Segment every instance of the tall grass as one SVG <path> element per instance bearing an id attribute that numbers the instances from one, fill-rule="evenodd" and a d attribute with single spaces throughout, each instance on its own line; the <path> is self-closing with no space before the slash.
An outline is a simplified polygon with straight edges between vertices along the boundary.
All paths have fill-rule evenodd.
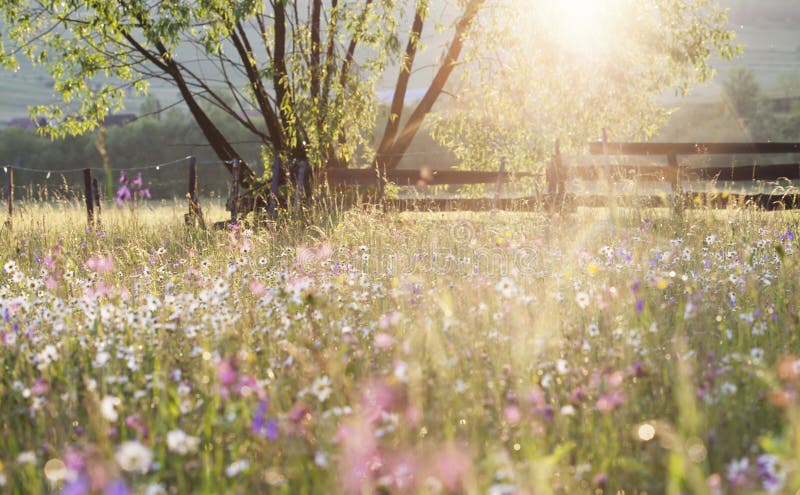
<path id="1" fill-rule="evenodd" d="M 619 209 L 613 219 L 601 208 L 557 216 L 517 212 L 475 214 L 346 212 L 318 214 L 309 222 L 284 221 L 255 228 L 236 226 L 220 232 L 190 230 L 183 225 L 184 204 L 104 210 L 101 226 L 87 231 L 82 207 L 23 206 L 0 238 L 3 251 L 0 296 L 0 487 L 10 493 L 591 493 L 706 493 L 795 492 L 800 486 L 796 468 L 800 446 L 795 386 L 800 375 L 798 320 L 797 213 L 689 210 L 676 220 L 667 210 Z M 220 205 L 204 205 L 208 219 L 225 217 Z"/>

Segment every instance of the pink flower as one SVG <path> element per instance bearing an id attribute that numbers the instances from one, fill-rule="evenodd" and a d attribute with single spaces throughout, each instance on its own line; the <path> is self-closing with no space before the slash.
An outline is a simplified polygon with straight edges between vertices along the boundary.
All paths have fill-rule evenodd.
<path id="1" fill-rule="evenodd" d="M 624 401 L 624 393 L 619 390 L 609 392 L 601 395 L 596 402 L 596 407 L 600 413 L 608 413 L 618 408 Z"/>
<path id="2" fill-rule="evenodd" d="M 515 403 L 510 405 L 506 406 L 503 412 L 503 417 L 510 425 L 514 426 L 520 423 L 522 417 L 521 412 L 519 408 Z"/>
<path id="3" fill-rule="evenodd" d="M 432 475 L 438 478 L 447 492 L 463 492 L 464 486 L 471 476 L 472 466 L 472 461 L 462 448 L 451 443 L 435 454 L 429 463 Z"/>
<path id="4" fill-rule="evenodd" d="M 416 488 L 420 463 L 415 454 L 409 451 L 398 452 L 386 455 L 380 475 L 381 485 L 390 489 L 391 493 L 417 493 Z"/>
<path id="5" fill-rule="evenodd" d="M 388 313 L 380 316 L 379 321 L 379 328 L 383 330 L 387 330 L 391 327 L 394 327 L 398 325 L 401 319 L 401 314 L 396 311 L 392 311 Z"/>
<path id="6" fill-rule="evenodd" d="M 49 382 L 45 379 L 38 377 L 35 381 L 32 391 L 33 396 L 41 396 L 47 394 L 50 390 L 50 386 Z"/>
<path id="7" fill-rule="evenodd" d="M 266 285 L 257 280 L 252 280 L 249 285 L 249 288 L 253 295 L 260 297 L 267 293 L 267 289 Z"/>
<path id="8" fill-rule="evenodd" d="M 371 380 L 362 385 L 362 391 L 360 403 L 361 410 L 366 420 L 370 422 L 374 422 L 381 418 L 382 413 L 390 411 L 393 407 L 397 399 L 397 394 L 396 390 L 387 384 L 377 380 Z"/>
<path id="9" fill-rule="evenodd" d="M 339 479 L 341 484 L 342 492 L 348 494 L 362 494 L 365 488 L 369 486 L 376 472 L 382 466 L 382 460 L 370 422 L 361 417 L 355 417 L 348 422 L 340 426 L 335 436 L 336 441 L 340 443 Z"/>
<path id="10" fill-rule="evenodd" d="M 382 350 L 386 350 L 390 348 L 395 344 L 395 340 L 392 336 L 385 333 L 380 332 L 375 334 L 373 343 L 376 348 Z"/>
<path id="11" fill-rule="evenodd" d="M 226 359 L 221 359 L 217 364 L 217 371 L 221 386 L 227 387 L 231 386 L 237 381 L 238 377 L 237 369 L 234 361 L 230 358 Z"/>
<path id="12" fill-rule="evenodd" d="M 89 259 L 86 263 L 86 267 L 90 270 L 97 272 L 108 272 L 114 270 L 114 262 L 112 256 L 98 256 Z"/>

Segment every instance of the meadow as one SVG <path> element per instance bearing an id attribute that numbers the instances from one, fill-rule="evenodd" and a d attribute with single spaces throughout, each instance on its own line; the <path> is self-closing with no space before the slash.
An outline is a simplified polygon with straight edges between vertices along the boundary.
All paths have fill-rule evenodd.
<path id="1" fill-rule="evenodd" d="M 800 382 L 798 213 L 744 210 L 689 210 L 678 218 L 661 209 L 621 209 L 613 219 L 605 209 L 582 209 L 572 213 L 387 213 L 359 210 L 314 214 L 311 220 L 206 233 L 183 226 L 184 203 L 129 208 L 106 207 L 98 229 L 87 229 L 81 205 L 19 205 L 12 226 L 0 234 L 0 492 L 81 494 L 252 493 L 301 494 L 425 493 L 430 494 L 665 493 L 795 493 L 800 487 L 800 414 L 796 394 Z M 203 204 L 208 218 L 224 218 L 220 205 Z"/>

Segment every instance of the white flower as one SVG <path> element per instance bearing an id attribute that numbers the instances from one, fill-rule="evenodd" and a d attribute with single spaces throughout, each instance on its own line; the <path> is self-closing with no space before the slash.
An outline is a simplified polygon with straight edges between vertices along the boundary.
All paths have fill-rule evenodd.
<path id="1" fill-rule="evenodd" d="M 9 273 L 13 273 L 17 270 L 17 265 L 15 261 L 13 260 L 9 260 L 4 264 L 3 269 L 5 272 Z"/>
<path id="2" fill-rule="evenodd" d="M 403 383 L 408 383 L 408 365 L 404 361 L 400 361 L 395 364 L 393 375 L 399 381 Z"/>
<path id="3" fill-rule="evenodd" d="M 749 468 L 749 462 L 748 458 L 744 457 L 738 460 L 732 460 L 728 465 L 726 469 L 726 475 L 728 480 L 731 481 L 747 477 L 747 472 Z"/>
<path id="4" fill-rule="evenodd" d="M 495 484 L 490 487 L 488 491 L 488 495 L 513 495 L 518 493 L 518 489 L 515 485 L 507 484 Z"/>
<path id="5" fill-rule="evenodd" d="M 321 450 L 315 451 L 314 462 L 318 467 L 325 468 L 328 466 L 328 457 L 326 452 Z"/>
<path id="6" fill-rule="evenodd" d="M 17 457 L 17 463 L 22 464 L 36 464 L 37 460 L 36 455 L 33 451 L 22 451 Z"/>
<path id="7" fill-rule="evenodd" d="M 576 413 L 574 406 L 568 404 L 568 405 L 563 406 L 560 410 L 561 414 L 565 416 L 574 416 Z"/>
<path id="8" fill-rule="evenodd" d="M 164 486 L 158 483 L 151 483 L 146 487 L 144 491 L 144 495 L 167 495 L 167 492 Z"/>
<path id="9" fill-rule="evenodd" d="M 311 391 L 317 398 L 320 402 L 324 402 L 332 393 L 331 382 L 330 378 L 327 376 L 323 376 L 316 379 L 313 383 L 311 387 Z"/>
<path id="10" fill-rule="evenodd" d="M 56 360 L 58 356 L 58 352 L 55 346 L 48 344 L 42 351 L 37 354 L 37 361 L 38 363 L 37 368 L 40 370 L 44 370 L 51 363 Z"/>
<path id="11" fill-rule="evenodd" d="M 762 360 L 764 356 L 764 350 L 760 348 L 755 348 L 751 349 L 750 355 L 753 361 L 757 364 L 759 364 Z"/>
<path id="12" fill-rule="evenodd" d="M 589 304 L 589 295 L 585 292 L 580 292 L 576 294 L 576 296 L 575 301 L 581 309 L 585 309 Z"/>
<path id="13" fill-rule="evenodd" d="M 152 461 L 152 451 L 147 447 L 137 441 L 127 441 L 120 445 L 115 456 L 117 462 L 121 469 L 130 472 L 146 473 L 149 469 Z"/>
<path id="14" fill-rule="evenodd" d="M 181 455 L 185 455 L 196 452 L 198 448 L 200 440 L 198 437 L 188 435 L 180 429 L 168 431 L 166 438 L 167 446 L 169 451 L 177 453 Z"/>
<path id="15" fill-rule="evenodd" d="M 725 382 L 720 385 L 720 392 L 725 395 L 732 395 L 736 393 L 737 391 L 737 386 L 734 384 L 730 382 Z"/>
<path id="16" fill-rule="evenodd" d="M 101 351 L 96 354 L 94 362 L 94 367 L 101 368 L 107 364 L 111 357 L 110 353 L 105 351 Z"/>
<path id="17" fill-rule="evenodd" d="M 502 297 L 506 298 L 510 298 L 516 293 L 516 288 L 513 280 L 508 277 L 504 277 L 496 284 L 495 289 L 500 293 Z"/>
<path id="18" fill-rule="evenodd" d="M 250 467 L 250 463 L 247 459 L 240 459 L 230 464 L 225 470 L 225 475 L 230 478 L 236 476 Z"/>
<path id="19" fill-rule="evenodd" d="M 104 418 L 110 422 L 115 422 L 118 420 L 119 416 L 117 409 L 121 404 L 121 400 L 117 397 L 111 396 L 105 396 L 101 401 L 100 406 L 100 410 L 101 414 Z"/>
<path id="20" fill-rule="evenodd" d="M 556 368 L 557 372 L 561 375 L 567 374 L 570 370 L 570 367 L 568 362 L 564 359 L 558 359 L 556 362 Z"/>

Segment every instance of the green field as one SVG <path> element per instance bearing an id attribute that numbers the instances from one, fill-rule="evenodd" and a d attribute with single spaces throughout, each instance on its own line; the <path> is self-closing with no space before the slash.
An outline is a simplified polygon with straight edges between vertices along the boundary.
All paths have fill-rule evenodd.
<path id="1" fill-rule="evenodd" d="M 0 489 L 5 493 L 475 493 L 795 493 L 800 486 L 800 412 L 795 398 L 800 384 L 798 214 L 695 210 L 673 218 L 666 210 L 620 210 L 614 219 L 603 208 L 562 215 L 504 212 L 477 214 L 334 212 L 312 215 L 310 223 L 282 222 L 253 229 L 241 225 L 218 233 L 185 229 L 183 203 L 104 209 L 101 227 L 87 230 L 81 204 L 18 204 L 12 229 L 2 230 L 0 298 Z M 225 218 L 219 205 L 204 204 L 209 220 Z"/>

